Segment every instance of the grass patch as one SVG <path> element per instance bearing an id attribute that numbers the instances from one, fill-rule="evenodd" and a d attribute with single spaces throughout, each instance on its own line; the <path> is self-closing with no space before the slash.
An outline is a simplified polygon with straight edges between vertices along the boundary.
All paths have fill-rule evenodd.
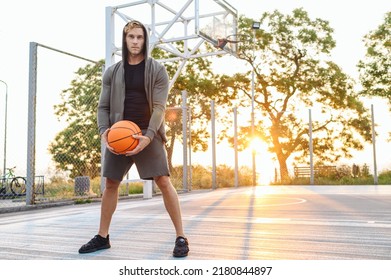
<path id="1" fill-rule="evenodd" d="M 199 165 L 193 165 L 191 170 L 192 174 L 191 181 L 193 190 L 206 189 L 212 189 L 212 168 Z M 224 164 L 216 166 L 216 188 L 228 188 L 234 186 L 235 177 L 235 173 L 234 168 Z M 238 175 L 238 181 L 240 186 L 248 186 L 252 184 L 252 170 L 245 166 L 239 168 Z M 182 181 L 183 175 L 182 166 L 176 166 L 172 172 L 171 180 L 174 186 L 178 190 L 183 190 L 183 185 Z"/>
<path id="2" fill-rule="evenodd" d="M 86 199 L 77 199 L 75 200 L 75 204 L 86 204 L 94 202 L 92 201 L 94 200 L 88 198 Z"/>
<path id="3" fill-rule="evenodd" d="M 344 175 L 346 176 L 342 176 L 336 177 L 337 176 L 323 177 L 314 177 L 314 184 L 316 185 L 374 185 L 374 175 L 369 175 L 358 177 L 353 177 L 349 175 Z M 391 185 L 391 170 L 381 171 L 378 177 L 378 185 Z M 291 181 L 287 184 L 292 185 L 310 185 L 310 178 L 291 178 Z M 272 184 L 279 185 L 278 181 L 277 183 Z"/>
<path id="4" fill-rule="evenodd" d="M 378 183 L 381 184 L 387 185 L 391 185 L 391 170 L 386 170 L 382 172 L 381 172 L 378 177 Z"/>
<path id="5" fill-rule="evenodd" d="M 45 192 L 44 197 L 49 199 L 51 198 L 60 200 L 67 199 L 75 199 L 75 203 L 90 203 L 83 201 L 83 199 L 79 197 L 75 194 L 74 180 L 58 180 L 58 179 L 51 182 L 45 184 Z M 143 183 L 129 183 L 127 184 L 121 184 L 119 188 L 119 195 L 124 196 L 132 194 L 138 194 L 143 193 Z M 90 181 L 90 192 L 86 196 L 90 198 L 97 197 L 101 197 L 101 183 L 100 176 L 91 180 Z"/>

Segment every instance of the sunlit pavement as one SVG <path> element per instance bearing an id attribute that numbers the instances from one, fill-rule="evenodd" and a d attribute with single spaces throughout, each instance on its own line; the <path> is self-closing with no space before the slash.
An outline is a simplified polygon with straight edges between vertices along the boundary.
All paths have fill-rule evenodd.
<path id="1" fill-rule="evenodd" d="M 285 260 L 338 259 L 391 260 L 391 186 L 258 186 L 227 189 L 196 191 L 180 194 L 184 227 L 190 242 L 190 253 L 187 260 L 241 260 L 276 259 Z M 161 199 L 159 195 L 147 200 L 139 199 L 121 200 L 114 215 L 110 233 L 112 249 L 84 255 L 78 255 L 78 248 L 96 234 L 99 221 L 100 203 L 67 206 L 4 214 L 0 214 L 0 259 L 111 259 L 115 260 L 132 259 L 172 259 L 171 254 L 175 239 L 173 227 Z"/>

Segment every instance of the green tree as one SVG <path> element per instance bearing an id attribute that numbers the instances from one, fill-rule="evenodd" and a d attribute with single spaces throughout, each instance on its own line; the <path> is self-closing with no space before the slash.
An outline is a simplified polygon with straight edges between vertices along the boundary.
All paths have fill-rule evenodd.
<path id="1" fill-rule="evenodd" d="M 351 151 L 363 149 L 363 142 L 371 140 L 370 120 L 368 111 L 359 100 L 359 95 L 353 90 L 353 82 L 341 69 L 337 64 L 330 60 L 330 52 L 335 46 L 335 42 L 332 36 L 333 30 L 327 21 L 318 18 L 313 21 L 303 9 L 296 9 L 290 15 L 285 15 L 277 11 L 270 13 L 265 13 L 260 17 L 261 29 L 255 30 L 254 43 L 241 44 L 240 49 L 241 58 L 250 64 L 255 74 L 255 101 L 256 135 L 262 138 L 269 145 L 269 149 L 275 156 L 279 163 L 281 178 L 283 182 L 289 181 L 289 175 L 287 161 L 291 157 L 297 162 L 308 162 L 309 154 L 309 132 L 308 109 L 313 108 L 314 115 L 312 123 L 314 154 L 317 161 L 333 163 L 343 157 L 347 158 L 351 156 Z M 232 82 L 231 98 L 243 96 L 241 105 L 249 107 L 251 98 L 250 71 L 246 73 L 239 73 L 234 76 Z M 241 17 L 239 27 L 241 34 L 253 38 L 252 19 Z M 247 147 L 252 138 L 250 126 L 244 127 L 239 134 L 242 147 Z"/>
<path id="2" fill-rule="evenodd" d="M 62 103 L 55 106 L 55 113 L 60 120 L 64 121 L 69 124 L 64 130 L 57 134 L 54 140 L 49 146 L 49 151 L 52 155 L 58 169 L 70 172 L 70 177 L 83 176 L 89 176 L 92 178 L 99 176 L 101 157 L 100 158 L 101 151 L 100 138 L 98 134 L 97 121 L 97 108 L 101 87 L 102 67 L 105 61 L 101 61 L 96 64 L 89 64 L 83 68 L 79 68 L 76 72 L 76 78 L 71 81 L 69 88 L 62 91 L 61 95 Z"/>
<path id="3" fill-rule="evenodd" d="M 391 12 L 385 13 L 384 21 L 377 29 L 370 32 L 364 36 L 364 42 L 367 49 L 366 52 L 365 58 L 359 61 L 358 66 L 360 74 L 360 80 L 363 88 L 361 93 L 368 96 L 376 96 L 385 97 L 391 101 Z"/>

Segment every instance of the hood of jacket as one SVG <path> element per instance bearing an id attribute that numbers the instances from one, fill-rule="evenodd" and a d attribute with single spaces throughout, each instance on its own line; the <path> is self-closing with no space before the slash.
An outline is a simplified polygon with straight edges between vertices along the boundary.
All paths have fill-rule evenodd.
<path id="1" fill-rule="evenodd" d="M 144 58 L 146 62 L 148 58 L 149 39 L 149 35 L 146 27 L 145 26 L 145 25 L 138 21 L 130 21 L 124 26 L 122 34 L 122 60 L 124 61 L 128 61 L 128 51 L 126 43 L 126 37 L 125 28 L 127 25 L 128 24 L 132 22 L 136 22 L 142 27 L 144 35 L 145 41 L 144 39 L 144 44 L 143 48 Z"/>

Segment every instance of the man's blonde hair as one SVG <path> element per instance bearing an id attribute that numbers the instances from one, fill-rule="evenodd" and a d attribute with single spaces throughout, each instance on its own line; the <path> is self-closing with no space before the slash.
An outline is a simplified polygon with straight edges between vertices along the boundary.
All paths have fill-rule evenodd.
<path id="1" fill-rule="evenodd" d="M 124 32 L 126 33 L 135 28 L 143 28 L 143 24 L 138 21 L 133 20 L 133 21 L 128 22 L 125 26 L 124 28 Z"/>

